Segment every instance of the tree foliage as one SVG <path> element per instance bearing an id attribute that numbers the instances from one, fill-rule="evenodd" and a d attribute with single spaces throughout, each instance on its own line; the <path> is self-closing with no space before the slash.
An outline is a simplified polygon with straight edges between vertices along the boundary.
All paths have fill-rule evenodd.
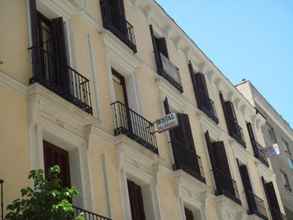
<path id="1" fill-rule="evenodd" d="M 84 220 L 83 215 L 75 216 L 74 208 L 71 201 L 78 195 L 78 191 L 72 187 L 71 188 L 63 187 L 60 178 L 60 167 L 56 165 L 50 168 L 49 176 L 46 180 L 43 170 L 35 170 L 31 171 L 28 178 L 33 182 L 32 188 L 31 186 L 21 189 L 21 197 L 15 200 L 6 207 L 8 212 L 6 216 L 6 220 L 41 220 Z"/>

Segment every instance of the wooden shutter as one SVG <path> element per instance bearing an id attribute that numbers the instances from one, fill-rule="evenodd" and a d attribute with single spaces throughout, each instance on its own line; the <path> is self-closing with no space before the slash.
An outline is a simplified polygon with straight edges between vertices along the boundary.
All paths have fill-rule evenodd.
<path id="1" fill-rule="evenodd" d="M 36 6 L 36 0 L 30 0 L 29 3 L 30 14 L 30 18 L 31 26 L 30 24 L 31 29 L 32 45 L 32 59 L 33 77 L 36 78 L 41 74 L 40 64 L 41 64 L 40 44 L 39 39 L 39 33 L 40 31 L 38 23 L 38 14 Z"/>
<path id="2" fill-rule="evenodd" d="M 70 187 L 71 183 L 70 182 L 70 170 L 69 157 L 69 153 L 66 151 L 48 142 L 44 141 L 43 143 L 44 147 L 44 159 L 45 173 L 48 179 L 49 170 L 51 166 L 57 165 L 60 167 L 61 171 L 60 177 L 62 182 L 63 187 Z"/>
<path id="3" fill-rule="evenodd" d="M 243 184 L 246 197 L 249 209 L 250 212 L 253 213 L 256 211 L 257 211 L 257 205 L 254 197 L 253 190 L 250 179 L 247 167 L 243 164 L 240 164 L 239 161 L 237 161 L 240 173 L 241 179 Z"/>
<path id="4" fill-rule="evenodd" d="M 223 142 L 213 142 L 212 144 L 208 133 L 208 131 L 205 135 L 208 148 L 209 156 L 211 161 L 212 169 L 213 169 L 216 186 L 218 193 L 220 194 L 224 193 L 224 191 L 229 193 L 235 196 L 234 186 L 233 185 L 231 173 L 230 171 L 225 149 L 224 144 Z"/>
<path id="5" fill-rule="evenodd" d="M 194 220 L 193 212 L 189 209 L 188 208 L 184 208 L 185 212 L 185 214 L 186 220 Z"/>
<path id="6" fill-rule="evenodd" d="M 189 68 L 193 86 L 194 91 L 197 102 L 198 105 L 200 109 L 204 108 L 206 110 L 210 110 L 211 106 L 210 105 L 209 96 L 206 82 L 205 77 L 202 73 L 194 73 L 193 68 L 191 63 L 189 63 Z"/>
<path id="7" fill-rule="evenodd" d="M 275 191 L 273 183 L 271 182 L 266 183 L 264 180 L 264 178 L 262 178 L 262 183 L 263 181 L 264 188 L 268 203 L 269 207 L 271 211 L 271 214 L 273 218 L 273 220 L 277 220 L 282 219 L 282 216 L 279 205 Z"/>
<path id="8" fill-rule="evenodd" d="M 55 60 L 55 66 L 56 82 L 55 82 L 58 87 L 59 85 L 60 90 L 64 92 L 65 93 L 69 94 L 70 89 L 70 85 L 68 68 L 68 64 L 67 51 L 65 38 L 64 25 L 63 19 L 61 17 L 59 18 L 54 19 L 51 21 L 53 40 L 53 44 Z"/>
<path id="9" fill-rule="evenodd" d="M 150 25 L 150 31 L 153 45 L 154 51 L 155 61 L 157 66 L 157 70 L 159 74 L 161 74 L 162 66 L 162 62 L 161 60 L 159 48 L 157 44 L 157 39 L 154 33 L 152 25 Z"/>
<path id="10" fill-rule="evenodd" d="M 237 119 L 233 104 L 231 101 L 225 101 L 223 97 L 222 93 L 220 93 L 220 98 L 222 105 L 224 113 L 224 114 L 226 121 L 227 127 L 230 135 L 234 134 L 236 130 Z"/>
<path id="11" fill-rule="evenodd" d="M 127 180 L 128 189 L 130 206 L 131 210 L 132 220 L 145 220 L 145 215 L 143 199 L 142 191 L 141 187 L 132 181 L 131 180 Z"/>
<path id="12" fill-rule="evenodd" d="M 255 137 L 251 123 L 247 122 L 247 128 L 250 138 L 251 143 L 253 148 L 254 154 L 256 156 L 258 156 L 259 152 L 258 154 L 258 150 Z"/>
<path id="13" fill-rule="evenodd" d="M 158 48 L 159 52 L 163 54 L 166 58 L 169 58 L 167 46 L 166 39 L 162 37 L 163 38 L 156 38 Z"/>

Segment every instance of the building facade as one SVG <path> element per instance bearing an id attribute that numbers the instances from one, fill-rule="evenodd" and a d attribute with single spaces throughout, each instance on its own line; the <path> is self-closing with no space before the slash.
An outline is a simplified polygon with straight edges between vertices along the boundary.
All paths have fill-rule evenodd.
<path id="1" fill-rule="evenodd" d="M 81 195 L 73 201 L 74 205 L 85 210 L 87 219 L 106 220 L 198 220 L 259 219 L 280 220 L 285 212 L 277 186 L 275 173 L 271 168 L 271 162 L 264 157 L 260 148 L 266 145 L 262 129 L 266 121 L 212 62 L 164 11 L 154 0 L 1 0 L 0 5 L 0 24 L 1 28 L 0 45 L 0 178 L 4 180 L 3 189 L 4 206 L 19 196 L 19 189 L 27 184 L 27 175 L 30 169 L 47 169 L 56 163 L 62 167 L 62 183 L 66 186 L 76 186 Z M 171 112 L 176 113 L 180 125 L 164 133 L 156 133 L 153 122 Z"/>
<path id="2" fill-rule="evenodd" d="M 293 184 L 293 141 L 293 132 L 290 126 L 281 116 L 268 102 L 249 81 L 244 81 L 237 85 L 237 87 L 242 94 L 246 96 L 251 103 L 257 110 L 266 120 L 265 126 L 263 127 L 263 131 L 266 143 L 265 142 L 266 146 L 271 146 L 274 144 L 278 144 L 280 151 L 280 156 L 271 158 L 271 164 L 275 174 L 283 203 L 286 211 L 287 219 L 293 219 L 293 194 L 292 190 Z"/>

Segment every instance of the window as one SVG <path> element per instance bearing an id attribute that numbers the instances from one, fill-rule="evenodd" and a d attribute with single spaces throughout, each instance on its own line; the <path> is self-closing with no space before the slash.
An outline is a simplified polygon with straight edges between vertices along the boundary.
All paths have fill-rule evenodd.
<path id="1" fill-rule="evenodd" d="M 141 186 L 138 185 L 134 182 L 128 179 L 127 182 L 128 187 L 129 199 L 131 211 L 132 220 L 146 220 L 146 216 L 145 214 L 143 197 L 142 190 Z"/>
<path id="2" fill-rule="evenodd" d="M 193 212 L 189 209 L 185 207 L 184 209 L 186 220 L 195 220 L 194 217 Z"/>
<path id="3" fill-rule="evenodd" d="M 287 175 L 284 171 L 281 170 L 280 172 L 282 176 L 282 180 L 284 185 L 284 187 L 287 191 L 291 192 L 292 190 L 289 179 Z"/>
<path id="4" fill-rule="evenodd" d="M 204 74 L 200 73 L 195 73 L 191 62 L 189 62 L 189 69 L 193 87 L 195 96 L 198 106 L 198 108 L 207 114 L 208 116 L 209 117 L 217 123 L 218 123 L 218 119 L 216 114 L 214 106 L 214 102 L 209 98 L 209 95 L 207 86 Z"/>
<path id="5" fill-rule="evenodd" d="M 153 44 L 155 60 L 156 65 L 158 74 L 165 78 L 165 79 L 182 93 L 183 92 L 183 88 L 181 82 L 181 78 L 179 72 L 179 68 L 170 61 L 168 51 L 166 39 L 162 37 L 157 36 L 154 31 L 152 25 L 150 25 L 150 31 Z"/>

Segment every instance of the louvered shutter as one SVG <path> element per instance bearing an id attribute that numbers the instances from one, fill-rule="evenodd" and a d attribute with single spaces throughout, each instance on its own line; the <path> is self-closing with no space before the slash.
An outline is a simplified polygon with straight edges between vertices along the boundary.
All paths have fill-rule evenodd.
<path id="1" fill-rule="evenodd" d="M 185 212 L 185 214 L 186 220 L 194 220 L 193 212 L 189 209 L 188 208 L 184 208 Z"/>
<path id="2" fill-rule="evenodd" d="M 256 157 L 259 155 L 257 146 L 255 137 L 251 123 L 248 122 L 247 124 L 247 128 L 249 135 L 251 143 L 253 148 L 254 154 Z"/>
<path id="3" fill-rule="evenodd" d="M 160 75 L 163 68 L 161 59 L 159 49 L 157 43 L 157 39 L 154 33 L 152 25 L 150 25 L 150 30 L 152 42 L 153 43 L 154 55 L 157 68 L 157 71 Z"/>
<path id="4" fill-rule="evenodd" d="M 55 68 L 54 75 L 55 73 L 54 81 L 56 85 L 60 90 L 59 92 L 63 92 L 66 94 L 70 94 L 70 84 L 68 66 L 67 50 L 66 45 L 64 27 L 64 23 L 62 18 L 61 17 L 59 18 L 53 19 L 51 23 L 52 27 L 53 42 L 52 42 L 54 50 L 55 62 Z"/>
<path id="5" fill-rule="evenodd" d="M 246 197 L 250 212 L 253 213 L 256 211 L 257 211 L 257 205 L 255 200 L 251 183 L 247 167 L 243 164 L 240 164 L 239 161 L 237 161 L 240 173 L 241 178 L 243 185 Z"/>
<path id="6" fill-rule="evenodd" d="M 235 192 L 233 184 L 232 177 L 230 170 L 228 161 L 225 149 L 225 147 L 223 142 L 214 142 L 213 145 L 214 150 L 215 154 L 214 159 L 215 159 L 216 169 L 217 172 L 216 175 L 220 185 L 221 185 L 220 191 L 228 193 L 232 195 L 233 196 L 235 196 Z"/>
<path id="7" fill-rule="evenodd" d="M 33 78 L 37 79 L 36 78 L 41 76 L 41 57 L 40 50 L 39 33 L 40 31 L 38 21 L 38 14 L 36 4 L 36 0 L 30 0 L 29 3 L 30 14 L 30 18 L 31 26 L 30 24 L 31 29 L 32 47 L 32 58 Z"/>
<path id="8" fill-rule="evenodd" d="M 167 46 L 167 43 L 165 38 L 156 38 L 157 43 L 159 52 L 160 52 L 167 58 L 169 58 Z"/>
<path id="9" fill-rule="evenodd" d="M 69 157 L 69 153 L 66 151 L 52 144 L 45 141 L 44 143 L 43 141 L 44 149 L 44 159 L 45 173 L 48 178 L 48 173 L 49 175 L 49 170 L 52 166 L 57 165 L 61 168 L 60 178 L 63 186 L 66 187 L 70 187 L 71 183 L 70 178 L 70 170 Z"/>
<path id="10" fill-rule="evenodd" d="M 262 179 L 263 183 L 265 192 L 269 206 L 273 220 L 276 220 L 283 219 L 282 216 L 279 205 L 275 191 L 273 183 L 271 182 L 266 183 L 262 177 Z"/>
<path id="11" fill-rule="evenodd" d="M 131 180 L 127 180 L 128 189 L 130 206 L 131 210 L 132 220 L 145 220 L 145 215 L 143 199 L 142 191 L 141 187 L 132 181 Z"/>

